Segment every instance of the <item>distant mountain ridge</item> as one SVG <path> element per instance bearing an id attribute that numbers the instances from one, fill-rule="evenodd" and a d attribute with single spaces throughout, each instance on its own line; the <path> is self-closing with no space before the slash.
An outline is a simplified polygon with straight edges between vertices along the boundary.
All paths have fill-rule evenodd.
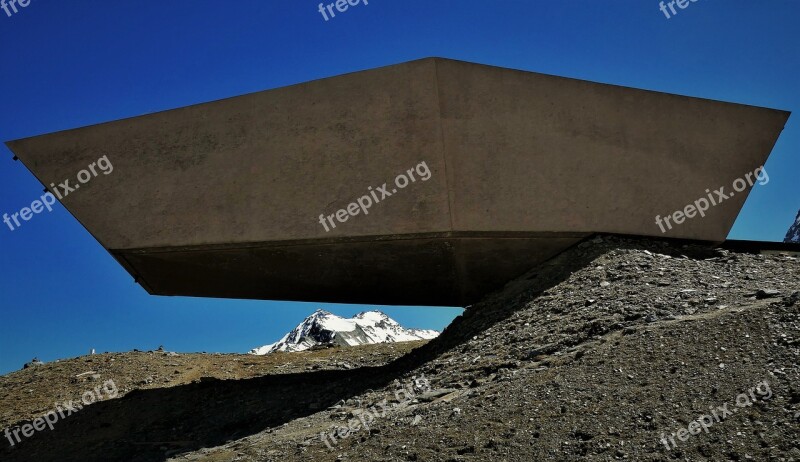
<path id="1" fill-rule="evenodd" d="M 277 342 L 253 349 L 248 353 L 258 355 L 262 355 L 279 351 L 286 352 L 303 351 L 316 346 L 329 345 L 349 346 L 367 344 L 401 342 L 436 338 L 439 334 L 438 330 L 406 329 L 387 315 L 379 311 L 368 311 L 360 313 L 351 318 L 344 318 L 323 310 L 318 309 L 295 328 L 284 336 Z"/>
<path id="2" fill-rule="evenodd" d="M 784 242 L 789 243 L 800 243 L 800 211 L 798 211 L 795 221 L 788 231 L 785 237 Z"/>

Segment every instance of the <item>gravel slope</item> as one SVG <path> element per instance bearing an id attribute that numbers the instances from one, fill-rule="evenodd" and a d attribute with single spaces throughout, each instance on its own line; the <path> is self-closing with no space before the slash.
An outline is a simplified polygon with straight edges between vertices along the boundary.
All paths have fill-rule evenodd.
<path id="1" fill-rule="evenodd" d="M 800 460 L 800 388 L 798 363 L 800 332 L 800 266 L 794 257 L 741 254 L 652 242 L 609 238 L 590 241 L 508 285 L 504 291 L 469 309 L 439 340 L 427 344 L 417 356 L 432 357 L 379 391 L 359 395 L 333 408 L 218 448 L 184 455 L 171 460 L 448 460 Z M 388 409 L 365 428 L 323 444 L 320 432 L 336 435 L 350 420 L 363 427 L 356 415 L 387 398 Z M 425 376 L 427 392 L 418 388 L 411 399 L 395 399 L 394 389 L 418 382 Z M 689 434 L 688 424 L 708 413 L 713 421 L 706 432 L 696 423 Z M 687 427 L 684 441 L 669 435 Z M 731 412 L 723 421 L 720 406 Z"/>

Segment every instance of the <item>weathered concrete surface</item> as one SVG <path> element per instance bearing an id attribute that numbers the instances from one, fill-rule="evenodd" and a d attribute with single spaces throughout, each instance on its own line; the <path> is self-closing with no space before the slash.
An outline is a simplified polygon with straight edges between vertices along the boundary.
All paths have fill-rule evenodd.
<path id="1" fill-rule="evenodd" d="M 64 206 L 153 294 L 393 304 L 466 305 L 594 231 L 715 241 L 724 240 L 746 197 L 748 190 L 663 234 L 653 219 L 682 209 L 712 191 L 763 165 L 788 117 L 788 112 L 659 93 L 435 58 L 431 58 L 119 121 L 9 142 L 9 146 L 44 185 L 64 181 L 106 153 L 114 166 L 113 173 L 64 198 Z M 385 182 L 392 191 L 395 177 L 424 161 L 432 173 L 428 182 L 419 180 L 327 233 L 318 220 L 320 214 L 331 215 Z"/>

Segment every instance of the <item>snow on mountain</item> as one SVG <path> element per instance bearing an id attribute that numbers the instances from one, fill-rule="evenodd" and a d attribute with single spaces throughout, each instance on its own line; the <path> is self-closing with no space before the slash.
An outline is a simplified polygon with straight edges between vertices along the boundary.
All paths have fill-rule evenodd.
<path id="1" fill-rule="evenodd" d="M 351 318 L 344 318 L 323 310 L 318 309 L 294 329 L 282 337 L 278 342 L 253 349 L 250 354 L 262 355 L 278 351 L 289 352 L 306 350 L 318 345 L 337 345 L 348 346 L 366 344 L 399 342 L 434 338 L 440 334 L 436 330 L 406 329 L 381 311 L 368 311 L 360 313 Z"/>
<path id="2" fill-rule="evenodd" d="M 783 242 L 792 243 L 800 243 L 800 210 L 793 225 L 789 229 Z"/>

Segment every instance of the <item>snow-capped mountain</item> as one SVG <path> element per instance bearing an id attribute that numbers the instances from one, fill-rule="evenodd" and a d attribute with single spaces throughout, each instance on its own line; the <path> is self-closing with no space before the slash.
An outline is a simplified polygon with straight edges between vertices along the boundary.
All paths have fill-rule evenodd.
<path id="1" fill-rule="evenodd" d="M 275 343 L 250 350 L 250 354 L 262 355 L 278 351 L 287 352 L 302 351 L 318 345 L 337 345 L 348 346 L 366 344 L 399 342 L 434 338 L 440 334 L 436 330 L 406 329 L 381 311 L 368 311 L 360 313 L 351 318 L 344 318 L 323 310 L 318 309 L 294 329 Z"/>
<path id="2" fill-rule="evenodd" d="M 800 210 L 793 225 L 789 229 L 783 242 L 792 243 L 800 243 Z"/>

